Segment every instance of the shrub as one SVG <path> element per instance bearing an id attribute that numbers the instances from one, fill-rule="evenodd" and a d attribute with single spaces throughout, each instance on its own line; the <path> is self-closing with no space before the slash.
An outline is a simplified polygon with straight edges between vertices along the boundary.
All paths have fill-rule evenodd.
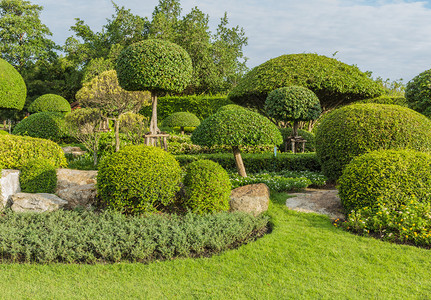
<path id="1" fill-rule="evenodd" d="M 21 171 L 20 178 L 19 177 L 22 192 L 31 193 L 54 193 L 56 188 L 57 182 L 56 168 L 51 160 L 45 159 L 36 159 L 29 162 L 29 163 L 22 167 Z"/>
<path id="2" fill-rule="evenodd" d="M 229 208 L 229 197 L 231 190 L 231 184 L 227 172 L 218 164 L 209 160 L 199 160 L 188 165 L 184 180 L 185 192 L 185 206 L 194 212 L 201 213 L 212 213 L 222 211 L 227 211 Z"/>
<path id="3" fill-rule="evenodd" d="M 385 104 L 389 104 L 398 105 L 406 107 L 408 106 L 406 98 L 402 96 L 394 95 L 383 95 L 375 98 L 362 100 L 357 102 L 358 103 L 368 103 Z"/>
<path id="4" fill-rule="evenodd" d="M 172 114 L 163 120 L 162 125 L 162 126 L 167 127 L 180 127 L 180 131 L 184 132 L 184 127 L 196 127 L 200 125 L 200 120 L 193 113 L 185 112 L 177 112 Z"/>
<path id="5" fill-rule="evenodd" d="M 341 177 L 339 179 L 338 186 L 340 199 L 346 211 L 349 211 L 365 207 L 375 207 L 377 203 L 385 203 L 391 206 L 399 206 L 406 203 L 398 202 L 413 196 L 420 200 L 429 201 L 425 199 L 431 194 L 431 155 L 410 150 L 379 150 L 370 152 L 355 158 L 346 166 Z"/>
<path id="6" fill-rule="evenodd" d="M 28 137 L 23 137 L 11 135 L 0 135 L 0 143 L 3 147 L 0 147 L 0 165 L 6 169 L 20 169 L 34 159 L 39 159 L 44 158 L 50 160 L 56 168 L 67 166 L 66 159 L 63 151 L 58 144 L 48 140 Z"/>
<path id="7" fill-rule="evenodd" d="M 217 111 L 218 112 L 229 110 L 232 110 L 245 109 L 245 108 L 239 105 L 233 104 L 227 104 L 229 105 L 225 105 L 219 108 Z"/>
<path id="8" fill-rule="evenodd" d="M 170 204 L 174 199 L 175 194 L 179 189 L 179 184 L 181 177 L 181 169 L 178 163 L 173 156 L 161 149 L 151 146 L 139 145 L 137 146 L 128 146 L 117 152 L 106 157 L 100 162 L 97 183 L 98 193 L 109 206 L 115 209 L 131 213 L 138 212 L 153 212 L 157 210 L 158 206 Z"/>
<path id="9" fill-rule="evenodd" d="M 0 130 L 0 135 L 8 135 L 9 133 L 5 130 Z"/>
<path id="10" fill-rule="evenodd" d="M 332 112 L 325 116 L 316 130 L 316 153 L 322 166 L 323 173 L 331 180 L 335 180 L 341 175 L 343 167 L 349 163 L 354 157 L 370 151 L 381 149 L 402 149 L 406 148 L 421 151 L 427 151 L 431 150 L 431 121 L 424 116 L 410 109 L 396 105 L 370 104 L 357 104 L 343 107 Z"/>
<path id="11" fill-rule="evenodd" d="M 418 75 L 408 82 L 406 87 L 405 94 L 406 100 L 410 108 L 431 118 L 431 69 L 423 72 Z"/>
<path id="12" fill-rule="evenodd" d="M 27 92 L 26 86 L 24 80 L 18 72 L 14 67 L 4 60 L 0 58 L 0 108 L 4 108 L 21 110 L 24 106 L 26 98 Z"/>
<path id="13" fill-rule="evenodd" d="M 60 113 L 56 112 L 42 112 L 31 115 L 20 121 L 14 128 L 12 132 L 13 134 L 18 135 L 47 139 L 51 140 L 55 142 L 60 142 L 65 136 L 64 115 Z"/>
<path id="14" fill-rule="evenodd" d="M 71 107 L 69 103 L 66 99 L 61 96 L 53 94 L 46 94 L 37 98 L 32 102 L 28 108 L 29 112 L 35 113 L 42 112 L 57 112 L 66 113 L 71 111 Z"/>
<path id="15" fill-rule="evenodd" d="M 311 132 L 305 130 L 299 129 L 298 130 L 298 135 L 303 137 L 307 142 L 305 144 L 305 152 L 315 152 L 315 135 Z M 292 136 L 292 128 L 288 127 L 290 128 L 281 128 L 279 129 L 281 134 L 283 138 L 283 144 L 279 144 L 279 148 L 283 151 L 285 150 L 285 144 L 288 137 Z M 288 149 L 290 149 L 290 139 L 288 142 Z M 302 147 L 301 150 L 302 152 Z"/>
<path id="16" fill-rule="evenodd" d="M 261 174 L 254 174 L 250 176 L 246 177 L 242 177 L 237 175 L 231 175 L 232 188 L 236 188 L 242 186 L 252 184 L 263 183 L 267 185 L 271 191 L 282 192 L 297 191 L 305 188 L 312 184 L 311 180 L 305 177 L 286 177 L 278 175 L 266 174 L 259 173 Z"/>

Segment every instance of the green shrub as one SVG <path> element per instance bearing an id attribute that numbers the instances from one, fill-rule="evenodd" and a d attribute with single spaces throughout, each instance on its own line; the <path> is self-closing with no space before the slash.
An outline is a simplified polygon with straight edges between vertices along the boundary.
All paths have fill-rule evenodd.
<path id="1" fill-rule="evenodd" d="M 392 105 L 374 104 L 371 103 L 367 104 L 356 104 L 343 107 L 332 112 L 325 116 L 316 130 L 316 153 L 322 166 L 323 173 L 331 180 L 335 180 L 341 175 L 343 167 L 349 163 L 354 157 L 370 151 L 381 149 L 402 149 L 406 148 L 421 151 L 427 151 L 431 150 L 431 121 L 424 116 L 410 109 L 396 105 Z"/>
<path id="2" fill-rule="evenodd" d="M 298 130 L 298 135 L 302 137 L 307 141 L 305 144 L 305 152 L 315 152 L 315 135 L 311 132 L 305 130 L 299 129 Z M 280 148 L 283 152 L 285 149 L 285 143 L 288 137 L 292 136 L 292 128 L 290 127 L 288 128 L 281 128 L 279 129 L 281 134 L 283 138 L 283 144 L 279 145 L 279 150 Z M 291 149 L 290 139 L 288 142 L 288 149 Z M 302 145 L 300 149 L 302 152 Z"/>
<path id="3" fill-rule="evenodd" d="M 278 175 L 266 174 L 258 174 L 248 175 L 247 177 L 243 177 L 233 174 L 230 177 L 233 189 L 242 186 L 252 184 L 263 183 L 267 185 L 271 191 L 280 192 L 298 191 L 307 187 L 312 184 L 311 180 L 305 177 L 286 177 Z"/>
<path id="4" fill-rule="evenodd" d="M 0 130 L 0 135 L 8 135 L 9 134 L 8 131 L 4 130 Z"/>
<path id="5" fill-rule="evenodd" d="M 18 123 L 14 128 L 12 132 L 13 134 L 18 135 L 47 139 L 51 140 L 55 142 L 60 142 L 66 135 L 65 133 L 64 116 L 63 114 L 56 112 L 41 112 L 29 116 Z"/>
<path id="6" fill-rule="evenodd" d="M 44 112 L 57 112 L 66 113 L 71 111 L 71 107 L 69 103 L 66 99 L 61 96 L 53 94 L 45 94 L 35 99 L 29 106 L 28 111 L 33 113 Z"/>
<path id="7" fill-rule="evenodd" d="M 180 127 L 180 131 L 184 131 L 184 127 L 195 127 L 200 125 L 200 120 L 193 113 L 185 112 L 177 112 L 172 114 L 163 120 L 162 125 L 162 126 L 167 127 Z"/>
<path id="8" fill-rule="evenodd" d="M 423 72 L 418 75 L 408 82 L 406 87 L 405 94 L 406 100 L 410 108 L 431 118 L 431 69 Z"/>
<path id="9" fill-rule="evenodd" d="M 66 167 L 67 165 L 66 159 L 63 151 L 58 144 L 48 140 L 28 137 L 24 137 L 12 135 L 0 135 L 0 143 L 3 147 L 0 147 L 0 164 L 6 169 L 20 169 L 28 164 L 31 160 L 44 158 L 50 160 L 56 168 L 62 167 Z"/>
<path id="10" fill-rule="evenodd" d="M 187 166 L 186 174 L 184 178 L 185 194 L 185 206 L 194 212 L 201 213 L 212 213 L 222 211 L 227 211 L 229 208 L 229 197 L 231 190 L 231 184 L 227 172 L 218 164 L 209 160 L 198 160 L 198 161 L 191 163 Z"/>
<path id="11" fill-rule="evenodd" d="M 385 203 L 391 206 L 398 206 L 406 203 L 398 202 L 404 199 L 414 196 L 420 200 L 428 201 L 427 199 L 431 193 L 431 155 L 425 153 L 409 150 L 380 150 L 367 153 L 353 159 L 345 168 L 342 175 L 339 179 L 338 184 L 339 196 L 344 207 L 347 212 L 365 207 L 374 207 L 378 203 Z"/>
<path id="12" fill-rule="evenodd" d="M 14 67 L 4 60 L 0 58 L 0 108 L 22 110 L 24 106 L 26 98 L 27 92 L 26 86 L 24 80 L 18 72 Z"/>
<path id="13" fill-rule="evenodd" d="M 51 160 L 45 159 L 36 159 L 31 161 L 27 164 L 21 168 L 21 172 L 19 180 L 20 182 L 22 192 L 31 193 L 54 193 L 56 188 L 57 182 L 56 168 Z"/>
<path id="14" fill-rule="evenodd" d="M 383 95 L 375 98 L 362 100 L 357 102 L 358 103 L 368 103 L 385 104 L 389 104 L 398 105 L 406 107 L 408 106 L 407 102 L 405 97 L 396 95 Z"/>
<path id="15" fill-rule="evenodd" d="M 150 146 L 140 145 L 138 146 L 128 146 L 117 152 L 104 158 L 99 164 L 99 169 L 97 181 L 97 186 L 98 192 L 102 199 L 111 207 L 118 210 L 131 213 L 138 212 L 152 212 L 157 210 L 158 206 L 163 205 L 167 205 L 173 202 L 175 194 L 179 189 L 179 183 L 181 179 L 181 169 L 178 163 L 173 156 L 161 149 Z"/>
<path id="16" fill-rule="evenodd" d="M 218 112 L 229 110 L 245 109 L 244 107 L 234 104 L 227 104 L 229 105 L 225 105 L 219 108 L 217 111 Z"/>

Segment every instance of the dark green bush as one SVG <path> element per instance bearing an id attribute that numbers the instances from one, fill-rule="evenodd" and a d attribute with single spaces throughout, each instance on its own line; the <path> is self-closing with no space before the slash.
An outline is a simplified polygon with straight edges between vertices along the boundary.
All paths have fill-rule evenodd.
<path id="1" fill-rule="evenodd" d="M 305 144 L 305 152 L 315 152 L 315 137 L 313 133 L 305 130 L 299 129 L 298 130 L 298 135 L 303 137 L 307 142 Z M 288 127 L 290 128 L 281 128 L 279 129 L 281 134 L 283 138 L 283 144 L 279 145 L 279 150 L 280 148 L 283 152 L 285 149 L 285 143 L 288 137 L 292 136 L 292 128 Z M 291 149 L 290 140 L 288 142 L 288 149 Z M 302 148 L 299 149 L 302 151 Z"/>
<path id="2" fill-rule="evenodd" d="M 378 149 L 411 149 L 421 151 L 431 151 L 431 121 L 424 116 L 408 108 L 396 105 L 370 104 L 356 104 L 343 107 L 332 112 L 325 116 L 316 130 L 316 153 L 321 163 L 323 173 L 332 181 L 338 179 L 342 172 L 343 167 L 349 163 L 353 157 Z"/>
<path id="3" fill-rule="evenodd" d="M 44 158 L 50 160 L 56 168 L 62 167 L 66 167 L 67 165 L 66 159 L 63 151 L 58 144 L 48 140 L 28 137 L 24 137 L 12 135 L 0 135 L 0 154 L 0 164 L 6 169 L 20 169 L 28 164 L 31 160 Z"/>
<path id="4" fill-rule="evenodd" d="M 64 115 L 60 113 L 56 112 L 41 112 L 29 116 L 18 123 L 14 128 L 12 132 L 13 134 L 18 135 L 47 139 L 51 140 L 55 142 L 60 142 L 66 135 L 65 130 L 64 119 Z"/>
<path id="5" fill-rule="evenodd" d="M 53 94 L 45 94 L 35 99 L 29 106 L 28 111 L 33 113 L 44 112 L 57 112 L 66 113 L 71 111 L 71 107 L 69 103 L 66 99 L 61 96 Z"/>
<path id="6" fill-rule="evenodd" d="M 212 213 L 222 211 L 227 211 L 229 208 L 229 197 L 231 190 L 231 184 L 227 172 L 218 164 L 209 160 L 199 160 L 187 165 L 186 174 L 184 178 L 185 194 L 185 199 L 184 204 L 194 212 L 201 213 Z"/>
<path id="7" fill-rule="evenodd" d="M 27 92 L 26 86 L 24 80 L 18 72 L 14 67 L 4 60 L 0 58 L 0 108 L 14 109 L 18 110 L 22 110 L 24 106 L 26 98 Z"/>
<path id="8" fill-rule="evenodd" d="M 55 262 L 70 263 L 111 263 L 123 261 L 138 262 L 148 262 L 183 257 L 193 257 L 206 256 L 220 252 L 254 240 L 266 231 L 268 220 L 267 216 L 260 216 L 256 218 L 245 213 L 222 213 L 207 215 L 188 214 L 184 216 L 170 215 L 126 216 L 118 212 L 106 211 L 100 214 L 89 212 L 57 211 L 47 214 L 37 214 L 31 213 L 17 214 L 8 211 L 0 217 L 0 261 L 5 262 L 13 261 L 18 262 L 51 263 Z"/>
<path id="9" fill-rule="evenodd" d="M 57 183 L 57 179 L 56 168 L 52 161 L 47 159 L 36 159 L 31 161 L 27 164 L 21 168 L 21 172 L 19 180 L 22 192 L 31 193 L 54 193 L 56 188 Z"/>
<path id="10" fill-rule="evenodd" d="M 141 145 L 137 146 L 128 146 L 113 154 L 105 157 L 99 164 L 99 169 L 97 181 L 97 186 L 98 192 L 104 202 L 114 209 L 130 213 L 139 212 L 155 212 L 160 205 L 167 205 L 173 202 L 175 194 L 179 189 L 179 183 L 181 179 L 181 169 L 178 163 L 172 155 L 159 148 L 150 146 Z"/>
<path id="11" fill-rule="evenodd" d="M 375 207 L 377 203 L 385 203 L 389 206 L 398 206 L 405 203 L 399 201 L 403 199 L 409 199 L 413 196 L 421 201 L 428 201 L 431 190 L 431 155 L 425 153 L 409 150 L 380 150 L 367 153 L 353 159 L 345 168 L 338 182 L 339 196 L 344 207 L 347 212 L 365 207 Z"/>
<path id="12" fill-rule="evenodd" d="M 402 96 L 392 95 L 383 95 L 375 98 L 362 100 L 357 102 L 358 103 L 368 103 L 385 104 L 389 104 L 398 105 L 406 107 L 408 106 L 406 98 Z"/>
<path id="13" fill-rule="evenodd" d="M 405 94 L 406 100 L 409 107 L 414 110 L 427 116 L 427 117 L 431 117 L 431 69 L 423 72 L 418 75 L 408 82 L 406 87 Z"/>
<path id="14" fill-rule="evenodd" d="M 200 120 L 193 113 L 185 112 L 177 112 L 172 114 L 163 120 L 162 125 L 164 127 L 180 127 L 181 130 L 184 131 L 184 127 L 195 127 L 200 125 Z"/>

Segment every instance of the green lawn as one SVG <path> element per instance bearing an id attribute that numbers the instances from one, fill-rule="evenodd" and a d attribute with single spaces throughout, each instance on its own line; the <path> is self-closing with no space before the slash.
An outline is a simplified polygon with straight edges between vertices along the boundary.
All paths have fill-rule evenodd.
<path id="1" fill-rule="evenodd" d="M 275 194 L 269 213 L 273 217 L 274 229 L 272 233 L 252 243 L 211 258 L 193 259 L 184 259 L 153 263 L 148 265 L 125 263 L 110 265 L 72 265 L 54 264 L 50 265 L 6 264 L 0 265 L 0 299 L 118 299 L 131 298 L 224 299 L 413 299 L 426 299 L 431 297 L 431 262 L 430 251 L 408 246 L 394 245 L 370 238 L 359 237 L 332 226 L 328 218 L 316 215 L 291 212 L 283 204 L 287 194 Z"/>

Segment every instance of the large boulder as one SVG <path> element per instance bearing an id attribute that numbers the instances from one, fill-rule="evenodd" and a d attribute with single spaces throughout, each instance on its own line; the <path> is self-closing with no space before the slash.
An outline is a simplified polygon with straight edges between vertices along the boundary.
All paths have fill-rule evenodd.
<path id="1" fill-rule="evenodd" d="M 12 195 L 21 191 L 20 187 L 19 178 L 20 172 L 19 170 L 3 169 L 2 171 L 1 169 L 0 188 L 0 209 L 1 209 L 7 206 L 11 196 Z"/>
<path id="2" fill-rule="evenodd" d="M 57 191 L 60 190 L 69 188 L 74 186 L 90 184 L 95 184 L 96 182 L 97 171 L 85 171 L 81 170 L 63 169 L 57 169 Z"/>
<path id="3" fill-rule="evenodd" d="M 97 200 L 96 195 L 97 197 L 96 181 L 97 171 L 88 171 L 65 169 L 57 169 L 57 184 L 56 195 L 65 200 L 68 201 L 66 208 L 73 209 L 79 206 L 88 208 L 94 205 Z"/>
<path id="4" fill-rule="evenodd" d="M 270 190 L 266 184 L 261 183 L 259 184 L 253 184 L 240 187 L 232 190 L 230 197 L 230 203 L 229 201 L 231 211 L 241 211 L 253 214 L 255 217 L 268 209 L 270 194 Z"/>
<path id="5" fill-rule="evenodd" d="M 45 212 L 54 211 L 62 208 L 67 205 L 67 201 L 64 200 L 53 194 L 41 193 L 34 194 L 30 193 L 18 193 L 11 196 L 11 200 L 12 204 L 11 209 L 15 212 Z"/>

